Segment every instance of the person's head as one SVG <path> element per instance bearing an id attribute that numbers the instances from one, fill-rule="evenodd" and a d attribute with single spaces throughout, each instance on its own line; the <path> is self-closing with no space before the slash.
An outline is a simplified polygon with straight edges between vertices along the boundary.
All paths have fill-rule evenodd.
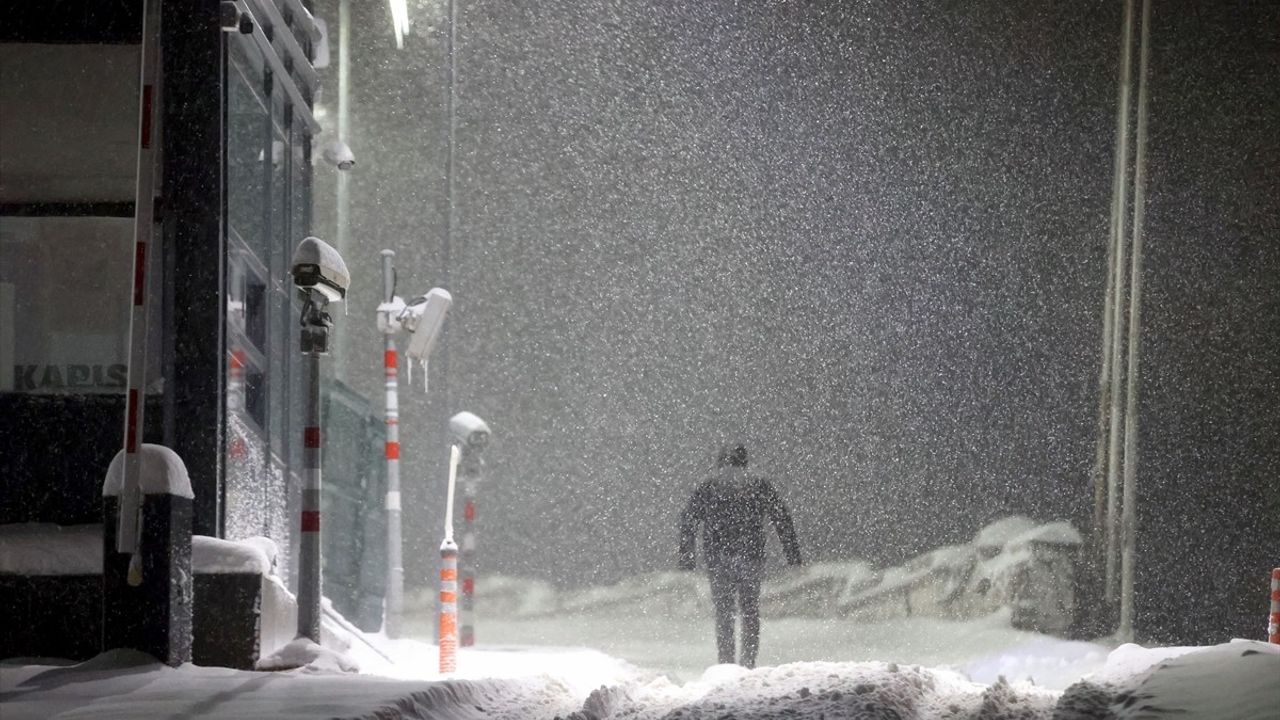
<path id="1" fill-rule="evenodd" d="M 723 445 L 719 450 L 717 458 L 717 467 L 746 467 L 748 463 L 748 453 L 745 445 L 740 442 L 736 442 Z"/>

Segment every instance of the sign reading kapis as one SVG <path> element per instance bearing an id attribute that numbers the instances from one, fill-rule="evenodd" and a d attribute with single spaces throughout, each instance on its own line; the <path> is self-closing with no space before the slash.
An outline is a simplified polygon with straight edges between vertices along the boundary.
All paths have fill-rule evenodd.
<path id="1" fill-rule="evenodd" d="M 13 390 L 19 392 L 72 392 L 92 393 L 109 392 L 121 389 L 127 386 L 128 369 L 125 364 L 14 364 Z"/>

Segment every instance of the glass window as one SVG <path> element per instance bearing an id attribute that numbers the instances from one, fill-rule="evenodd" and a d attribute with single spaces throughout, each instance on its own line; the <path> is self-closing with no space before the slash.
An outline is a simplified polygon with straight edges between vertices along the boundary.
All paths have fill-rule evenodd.
<path id="1" fill-rule="evenodd" d="M 228 65 L 228 100 L 226 192 L 228 222 L 250 249 L 264 259 L 266 239 L 263 234 L 267 208 L 265 190 L 271 151 L 268 141 L 269 115 L 262 97 L 264 82 L 263 74 L 251 63 L 238 43 L 231 43 L 230 58 Z"/>
<path id="2" fill-rule="evenodd" d="M 121 394 L 127 384 L 128 342 L 132 301 L 133 241 L 134 220 L 130 217 L 0 216 L 0 391 L 57 394 Z M 157 391 L 162 371 L 158 350 L 161 329 L 159 259 L 153 257 L 149 298 L 151 313 L 147 385 Z"/>

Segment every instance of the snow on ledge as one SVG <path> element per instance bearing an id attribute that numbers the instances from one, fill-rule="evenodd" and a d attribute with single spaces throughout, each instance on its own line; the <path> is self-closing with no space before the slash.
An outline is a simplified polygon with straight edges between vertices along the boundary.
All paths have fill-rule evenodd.
<path id="1" fill-rule="evenodd" d="M 30 576 L 59 575 L 99 575 L 102 571 L 102 525 L 90 524 L 64 526 L 48 523 L 0 524 L 0 573 Z"/>
<path id="2" fill-rule="evenodd" d="M 194 497 L 186 467 L 180 457 L 173 450 L 160 445 L 145 443 L 139 449 L 140 468 L 139 473 L 140 486 L 144 495 L 167 494 L 190 499 Z M 109 466 L 103 488 L 103 497 L 116 497 L 121 494 L 124 454 L 122 449 L 115 456 Z"/>
<path id="3" fill-rule="evenodd" d="M 239 541 L 226 540 L 208 536 L 194 535 L 192 539 L 192 569 L 195 574 L 248 574 L 267 575 L 272 573 L 278 551 L 276 544 L 271 539 L 264 537 L 255 537 Z"/>

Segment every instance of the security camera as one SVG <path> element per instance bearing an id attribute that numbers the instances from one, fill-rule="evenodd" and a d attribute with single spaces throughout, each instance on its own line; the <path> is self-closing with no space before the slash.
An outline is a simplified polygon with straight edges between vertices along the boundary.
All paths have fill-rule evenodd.
<path id="1" fill-rule="evenodd" d="M 351 169 L 355 166 L 356 162 L 355 156 L 350 148 L 346 143 L 339 141 L 335 141 L 328 144 L 323 151 L 323 156 L 326 161 L 335 166 L 342 171 L 346 171 Z"/>
<path id="2" fill-rule="evenodd" d="M 248 35 L 253 33 L 254 25 L 252 16 L 240 10 L 233 1 L 225 1 L 220 3 L 220 26 L 223 32 L 237 32 Z"/>
<path id="3" fill-rule="evenodd" d="M 483 448 L 489 440 L 491 431 L 488 425 L 480 418 L 471 412 L 463 411 L 450 418 L 449 424 L 450 430 L 457 440 L 462 443 L 467 450 L 477 450 Z"/>
<path id="4" fill-rule="evenodd" d="M 334 248 L 318 238 L 306 237 L 296 248 L 292 261 L 292 274 L 295 285 L 305 290 L 317 290 L 330 302 L 337 302 L 343 300 L 350 282 L 350 275 L 342 258 Z"/>
<path id="5" fill-rule="evenodd" d="M 434 288 L 425 295 L 408 301 L 398 317 L 399 324 L 403 329 L 411 334 L 410 343 L 406 353 L 411 358 L 426 361 L 434 345 L 452 301 L 451 295 L 446 289 Z"/>

